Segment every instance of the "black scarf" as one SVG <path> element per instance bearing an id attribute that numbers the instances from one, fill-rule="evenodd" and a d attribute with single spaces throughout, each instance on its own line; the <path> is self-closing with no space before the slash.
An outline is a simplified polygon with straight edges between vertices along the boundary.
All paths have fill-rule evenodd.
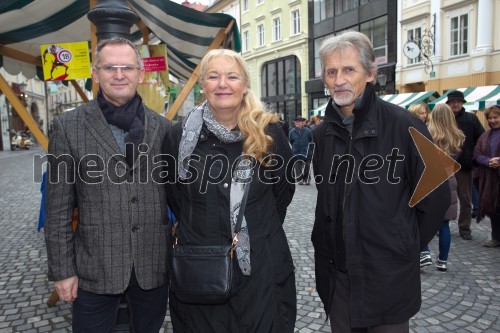
<path id="1" fill-rule="evenodd" d="M 143 142 L 144 134 L 145 112 L 141 97 L 137 92 L 128 102 L 121 106 L 117 106 L 106 100 L 103 95 L 100 89 L 97 96 L 97 101 L 107 122 L 127 132 L 125 139 L 126 148 L 125 155 L 126 160 L 129 166 L 132 166 L 136 156 L 138 156 L 138 146 Z"/>

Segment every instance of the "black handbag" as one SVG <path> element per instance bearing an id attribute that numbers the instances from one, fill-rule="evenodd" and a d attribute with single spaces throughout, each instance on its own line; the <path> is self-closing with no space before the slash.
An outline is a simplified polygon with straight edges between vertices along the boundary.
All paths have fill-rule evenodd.
<path id="1" fill-rule="evenodd" d="M 234 236 L 231 244 L 210 246 L 200 245 L 190 245 L 180 244 L 177 238 L 174 243 L 171 258 L 171 275 L 170 288 L 179 302 L 194 304 L 223 304 L 229 301 L 232 294 L 233 256 L 234 250 L 237 243 L 237 234 L 240 230 L 248 195 L 249 183 L 245 188 L 234 231 Z"/>

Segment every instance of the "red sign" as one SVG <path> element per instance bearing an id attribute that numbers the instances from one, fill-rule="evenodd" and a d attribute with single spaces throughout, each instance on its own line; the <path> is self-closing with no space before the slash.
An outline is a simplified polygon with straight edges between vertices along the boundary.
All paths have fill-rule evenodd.
<path id="1" fill-rule="evenodd" d="M 153 57 L 145 58 L 143 59 L 145 71 L 148 72 L 152 72 L 165 71 L 166 69 L 166 63 L 165 58 L 164 56 L 161 56 L 157 57 Z"/>

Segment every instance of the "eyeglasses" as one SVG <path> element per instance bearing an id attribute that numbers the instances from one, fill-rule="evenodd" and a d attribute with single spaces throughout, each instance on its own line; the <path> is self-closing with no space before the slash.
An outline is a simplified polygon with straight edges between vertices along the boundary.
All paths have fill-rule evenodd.
<path id="1" fill-rule="evenodd" d="M 141 68 L 137 66 L 125 65 L 104 65 L 102 66 L 96 66 L 94 67 L 98 70 L 102 70 L 106 73 L 116 73 L 119 69 L 124 73 L 131 73 L 135 70 L 140 70 Z"/>

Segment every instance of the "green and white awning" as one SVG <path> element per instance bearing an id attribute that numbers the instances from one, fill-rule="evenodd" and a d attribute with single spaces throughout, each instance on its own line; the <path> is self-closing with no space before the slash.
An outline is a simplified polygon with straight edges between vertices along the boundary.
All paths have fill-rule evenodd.
<path id="1" fill-rule="evenodd" d="M 408 109 L 412 105 L 424 102 L 427 103 L 432 100 L 436 99 L 437 93 L 435 92 L 416 92 L 414 93 L 405 93 L 401 94 L 383 95 L 379 97 L 383 100 L 402 107 Z"/>
<path id="2" fill-rule="evenodd" d="M 472 88 L 467 88 L 451 89 L 445 94 L 428 105 L 432 109 L 436 104 L 443 103 L 447 102 L 447 96 L 451 91 L 458 90 L 463 92 L 465 99 L 468 103 L 464 103 L 463 107 L 468 111 L 482 110 L 496 104 L 500 103 L 500 85 L 494 85 L 490 86 L 483 86 Z"/>
<path id="3" fill-rule="evenodd" d="M 325 110 L 327 106 L 330 101 L 330 99 L 328 102 L 318 107 L 317 108 L 310 111 L 310 116 L 324 116 Z"/>

